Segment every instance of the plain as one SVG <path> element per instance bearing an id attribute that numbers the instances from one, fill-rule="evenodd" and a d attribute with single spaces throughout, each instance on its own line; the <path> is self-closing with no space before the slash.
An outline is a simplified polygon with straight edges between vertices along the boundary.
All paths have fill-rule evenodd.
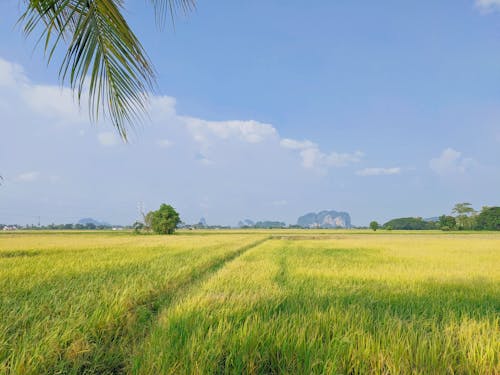
<path id="1" fill-rule="evenodd" d="M 122 373 L 351 373 L 464 373 L 494 374 L 500 372 L 500 234 L 476 233 L 321 231 L 243 231 L 190 231 L 171 236 L 134 235 L 130 233 L 94 232 L 26 232 L 0 233 L 0 373 Z"/>

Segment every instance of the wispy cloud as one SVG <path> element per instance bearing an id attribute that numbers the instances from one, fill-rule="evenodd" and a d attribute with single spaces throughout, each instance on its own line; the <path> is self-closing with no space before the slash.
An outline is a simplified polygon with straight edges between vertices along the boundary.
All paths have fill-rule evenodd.
<path id="1" fill-rule="evenodd" d="M 28 171 L 30 172 L 25 172 L 20 174 L 16 176 L 16 181 L 25 182 L 32 182 L 36 181 L 39 177 L 40 176 L 40 172 L 36 171 Z"/>
<path id="2" fill-rule="evenodd" d="M 151 119 L 154 125 L 168 129 L 168 138 L 159 137 L 152 141 L 160 148 L 169 148 L 175 143 L 183 144 L 184 149 L 189 149 L 196 161 L 207 166 L 217 164 L 222 162 L 226 164 L 244 149 L 248 157 L 267 154 L 269 159 L 278 157 L 289 162 L 294 159 L 289 157 L 290 151 L 297 155 L 300 164 L 303 168 L 324 174 L 332 168 L 344 167 L 360 161 L 364 157 L 361 151 L 348 152 L 326 151 L 321 149 L 319 144 L 309 140 L 298 140 L 282 137 L 274 125 L 254 120 L 233 120 L 213 121 L 177 113 L 175 98 L 164 96 L 153 96 L 151 103 Z M 21 66 L 0 59 L 0 87 L 5 87 L 16 96 L 17 103 L 51 123 L 76 124 L 86 124 L 90 121 L 81 111 L 73 99 L 72 91 L 66 87 L 34 84 L 29 80 Z M 99 144 L 105 147 L 111 147 L 120 144 L 120 140 L 115 131 L 109 126 L 108 130 L 99 132 L 96 136 Z M 86 131 L 79 131 L 81 136 L 85 135 Z"/>
<path id="3" fill-rule="evenodd" d="M 209 166 L 214 164 L 214 161 L 209 158 L 203 154 L 202 153 L 198 153 L 196 156 L 196 160 L 200 163 L 206 166 Z"/>
<path id="4" fill-rule="evenodd" d="M 449 175 L 464 174 L 474 163 L 473 159 L 463 157 L 461 152 L 455 150 L 451 148 L 446 148 L 448 149 L 443 150 L 440 156 L 436 158 L 431 159 L 429 163 L 430 168 L 437 174 L 441 176 Z"/>
<path id="5" fill-rule="evenodd" d="M 24 85 L 28 83 L 28 80 L 24 72 L 24 70 L 21 65 L 4 60 L 0 58 L 0 87 L 11 87 L 16 88 L 20 85 Z"/>
<path id="6" fill-rule="evenodd" d="M 300 141 L 292 139 L 287 138 L 280 140 L 280 145 L 284 148 L 296 151 L 298 152 L 301 158 L 303 167 L 307 169 L 314 169 L 323 172 L 332 167 L 343 167 L 353 163 L 359 162 L 362 158 L 364 154 L 360 151 L 357 151 L 353 153 L 342 153 L 334 152 L 326 153 L 320 150 L 319 146 L 314 142 L 307 140 Z"/>
<path id="7" fill-rule="evenodd" d="M 104 146 L 109 147 L 117 145 L 119 141 L 118 137 L 112 132 L 102 132 L 97 135 L 97 136 L 99 143 Z"/>
<path id="8" fill-rule="evenodd" d="M 65 124 L 88 122 L 86 118 L 80 111 L 74 100 L 72 90 L 66 87 L 53 86 L 49 85 L 38 85 L 31 82 L 20 65 L 4 60 L 0 58 L 0 87 L 11 89 L 11 94 L 16 96 L 22 101 L 26 108 L 46 118 L 50 119 L 55 123 L 64 125 Z M 83 101 L 86 100 L 84 95 Z"/>
<path id="9" fill-rule="evenodd" d="M 500 9 L 500 0 L 475 0 L 475 3 L 476 7 L 483 11 L 489 11 L 496 10 Z"/>
<path id="10" fill-rule="evenodd" d="M 251 120 L 245 121 L 209 121 L 192 117 L 186 117 L 182 116 L 181 119 L 186 125 L 189 130 L 192 134 L 195 140 L 201 143 L 207 142 L 209 138 L 214 137 L 220 139 L 229 139 L 236 138 L 245 142 L 252 143 L 258 143 L 270 138 L 277 136 L 277 130 L 271 125 Z"/>
<path id="11" fill-rule="evenodd" d="M 160 139 L 157 141 L 157 145 L 162 148 L 168 148 L 172 146 L 173 144 L 173 142 L 167 139 Z"/>
<path id="12" fill-rule="evenodd" d="M 377 167 L 373 168 L 367 168 L 360 170 L 359 170 L 355 173 L 360 176 L 375 176 L 392 175 L 396 175 L 401 173 L 401 168 L 399 167 L 385 168 L 380 168 Z"/>

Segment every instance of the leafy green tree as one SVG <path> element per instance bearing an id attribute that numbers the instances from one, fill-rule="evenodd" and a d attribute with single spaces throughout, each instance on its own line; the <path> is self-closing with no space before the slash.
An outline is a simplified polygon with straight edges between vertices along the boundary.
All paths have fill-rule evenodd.
<path id="1" fill-rule="evenodd" d="M 369 225 L 372 230 L 375 231 L 379 228 L 379 223 L 376 221 L 371 221 Z"/>
<path id="2" fill-rule="evenodd" d="M 401 218 L 393 219 L 384 224 L 382 227 L 386 229 L 390 227 L 395 230 L 428 230 L 435 229 L 435 223 L 426 221 L 419 217 L 418 218 L 412 217 L 407 218 Z"/>
<path id="3" fill-rule="evenodd" d="M 132 226 L 134 230 L 135 233 L 139 233 L 144 227 L 144 224 L 142 222 L 138 221 L 136 221 Z"/>
<path id="4" fill-rule="evenodd" d="M 158 210 L 152 212 L 151 228 L 155 233 L 162 234 L 173 234 L 177 226 L 180 222 L 180 217 L 176 210 L 170 205 L 162 204 Z"/>
<path id="5" fill-rule="evenodd" d="M 443 215 L 439 217 L 438 225 L 440 229 L 445 230 L 451 230 L 455 229 L 456 225 L 456 219 L 452 216 L 447 215 Z"/>
<path id="6" fill-rule="evenodd" d="M 500 207 L 483 207 L 480 214 L 477 216 L 475 228 L 481 230 L 500 230 Z"/>
<path id="7" fill-rule="evenodd" d="M 456 221 L 458 229 L 472 229 L 474 226 L 474 217 L 475 211 L 471 204 L 466 202 L 462 203 L 458 203 L 453 207 L 452 213 L 456 215 Z"/>
<path id="8" fill-rule="evenodd" d="M 55 50 L 62 46 L 66 51 L 59 70 L 61 82 L 66 83 L 74 90 L 79 104 L 84 98 L 88 98 L 89 112 L 92 120 L 96 120 L 103 115 L 108 116 L 123 139 L 127 136 L 126 129 L 142 119 L 147 107 L 149 93 L 156 87 L 156 79 L 154 69 L 143 47 L 123 16 L 124 0 L 21 0 L 23 11 L 19 21 L 26 36 L 39 31 L 39 44 L 43 45 L 48 61 L 52 60 Z M 149 0 L 154 9 L 158 23 L 162 25 L 167 14 L 174 15 L 178 9 L 187 12 L 194 8 L 194 0 Z"/>

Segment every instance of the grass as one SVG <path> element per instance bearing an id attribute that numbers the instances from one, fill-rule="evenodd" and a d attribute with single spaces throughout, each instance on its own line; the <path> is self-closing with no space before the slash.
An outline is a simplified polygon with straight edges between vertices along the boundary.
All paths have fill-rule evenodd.
<path id="1" fill-rule="evenodd" d="M 0 373 L 107 373 L 166 374 L 245 373 L 391 374 L 414 373 L 499 374 L 500 368 L 500 234 L 377 233 L 330 231 L 213 231 L 208 233 L 188 232 L 172 237 L 134 236 L 127 233 L 55 234 L 44 233 L 0 234 Z"/>
<path id="2" fill-rule="evenodd" d="M 183 237 L 179 236 L 169 237 L 156 236 L 68 235 L 31 234 L 27 235 L 0 235 L 0 349 L 0 373 L 115 373 L 123 370 L 124 363 L 136 341 L 142 338 L 147 327 L 153 322 L 156 311 L 169 303 L 176 292 L 239 252 L 241 248 L 259 240 L 255 236 Z"/>

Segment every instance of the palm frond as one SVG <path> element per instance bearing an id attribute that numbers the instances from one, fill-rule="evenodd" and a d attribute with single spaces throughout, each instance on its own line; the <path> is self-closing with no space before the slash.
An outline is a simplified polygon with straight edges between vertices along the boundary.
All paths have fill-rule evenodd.
<path id="1" fill-rule="evenodd" d="M 155 14 L 157 23 L 161 27 L 163 27 L 167 15 L 170 14 L 172 18 L 172 23 L 178 10 L 186 14 L 195 9 L 196 5 L 195 0 L 149 0 L 154 9 Z"/>
<path id="2" fill-rule="evenodd" d="M 155 71 L 144 49 L 122 15 L 123 0 L 25 0 L 26 10 L 19 20 L 23 25 L 24 32 L 28 35 L 40 29 L 41 31 L 38 42 L 43 44 L 49 63 L 57 47 L 62 43 L 66 44 L 67 50 L 61 65 L 59 73 L 62 83 L 68 83 L 77 95 L 78 103 L 88 92 L 89 112 L 92 120 L 96 122 L 103 113 L 109 117 L 123 139 L 127 139 L 127 128 L 141 121 L 146 112 L 149 93 L 155 89 Z M 194 6 L 194 0 L 149 0 L 153 6 L 158 20 L 168 12 L 174 13 L 177 8 L 188 11 Z"/>

